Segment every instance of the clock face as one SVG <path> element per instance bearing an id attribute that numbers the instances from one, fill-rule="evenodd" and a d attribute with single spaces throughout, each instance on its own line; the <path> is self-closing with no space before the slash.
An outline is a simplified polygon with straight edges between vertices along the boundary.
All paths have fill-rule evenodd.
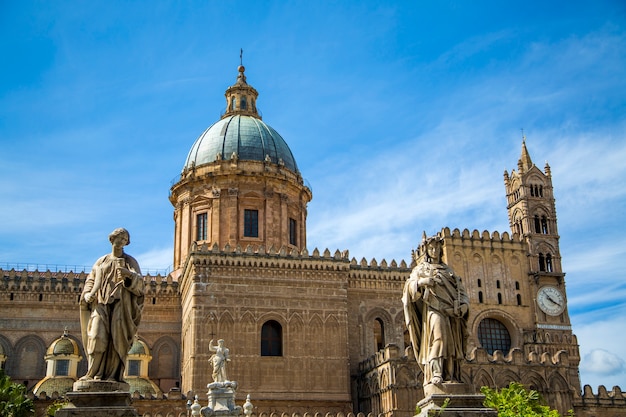
<path id="1" fill-rule="evenodd" d="M 551 286 L 545 286 L 540 288 L 537 295 L 537 302 L 541 310 L 547 314 L 553 316 L 558 316 L 564 311 L 565 307 L 565 299 L 563 294 L 560 290 L 555 287 Z"/>

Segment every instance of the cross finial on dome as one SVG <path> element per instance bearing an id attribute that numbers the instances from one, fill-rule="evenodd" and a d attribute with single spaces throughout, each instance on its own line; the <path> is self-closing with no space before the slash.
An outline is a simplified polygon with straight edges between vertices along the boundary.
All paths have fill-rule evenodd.
<path id="1" fill-rule="evenodd" d="M 225 92 L 226 102 L 226 110 L 222 116 L 222 118 L 234 115 L 246 115 L 262 119 L 256 108 L 256 100 L 258 96 L 258 92 L 246 82 L 245 67 L 239 64 L 237 80 L 234 85 L 230 86 Z M 242 64 L 243 49 L 240 49 L 240 64 Z"/>

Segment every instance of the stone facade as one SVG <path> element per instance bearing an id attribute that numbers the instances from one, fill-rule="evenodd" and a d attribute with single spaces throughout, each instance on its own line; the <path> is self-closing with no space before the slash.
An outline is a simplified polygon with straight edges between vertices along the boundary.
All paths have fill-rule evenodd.
<path id="1" fill-rule="evenodd" d="M 237 401 L 240 405 L 250 393 L 256 416 L 298 415 L 303 416 L 329 415 L 340 417 L 360 413 L 398 417 L 414 416 L 416 403 L 423 398 L 422 373 L 414 359 L 405 329 L 401 295 L 412 264 L 350 258 L 348 252 L 306 249 L 306 206 L 313 196 L 294 164 L 284 163 L 288 150 L 244 159 L 247 149 L 211 155 L 207 163 L 190 157 L 169 195 L 174 211 L 174 271 L 167 276 L 146 276 L 146 300 L 138 337 L 152 359 L 146 375 L 161 391 L 150 399 L 135 391 L 133 404 L 143 416 L 186 416 L 186 405 L 196 394 L 204 403 L 211 376 L 209 341 L 223 338 L 230 349 L 229 378 L 238 382 Z M 514 380 L 540 391 L 552 406 L 563 412 L 573 408 L 577 416 L 626 416 L 625 398 L 618 386 L 609 392 L 601 386 L 596 396 L 587 385 L 582 391 L 578 375 L 579 349 L 568 315 L 550 167 L 540 170 L 533 164 L 524 142 L 517 169 L 504 175 L 511 231 L 503 233 L 442 229 L 444 261 L 461 277 L 470 297 L 470 341 L 462 380 L 477 390 L 482 386 L 501 387 Z M 78 302 L 87 274 L 83 272 L 18 269 L 0 269 L 0 360 L 8 375 L 31 388 L 46 376 L 44 358 L 47 349 L 66 327 L 69 335 L 81 348 Z M 252 124 L 271 133 L 276 133 L 260 122 L 255 103 L 258 93 L 247 83 L 241 66 L 237 83 L 226 91 L 227 117 L 254 118 L 238 121 Z M 64 393 L 40 392 L 35 403 L 39 411 Z M 227 128 L 222 128 L 222 149 L 229 149 Z M 238 144 L 251 142 L 254 136 L 233 138 Z M 87 370 L 84 358 L 78 366 L 78 376 Z M 246 210 L 256 213 L 251 230 Z"/>

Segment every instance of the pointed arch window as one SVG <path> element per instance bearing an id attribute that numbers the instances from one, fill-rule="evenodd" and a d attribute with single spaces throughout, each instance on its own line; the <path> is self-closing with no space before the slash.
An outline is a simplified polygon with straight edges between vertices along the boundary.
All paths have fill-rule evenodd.
<path id="1" fill-rule="evenodd" d="M 546 269 L 546 264 L 545 260 L 544 255 L 543 253 L 539 253 L 539 270 L 541 271 L 545 271 Z"/>
<path id="2" fill-rule="evenodd" d="M 376 318 L 373 322 L 373 329 L 375 346 L 376 352 L 384 348 L 385 344 L 384 330 L 384 326 L 383 322 L 380 318 Z"/>
<path id="3" fill-rule="evenodd" d="M 548 223 L 547 218 L 546 216 L 542 216 L 541 219 L 541 232 L 544 234 L 548 234 Z"/>
<path id="4" fill-rule="evenodd" d="M 261 356 L 282 356 L 282 326 L 277 321 L 271 320 L 264 323 L 261 330 Z"/>
<path id="5" fill-rule="evenodd" d="M 546 256 L 545 262 L 546 266 L 546 271 L 549 272 L 553 272 L 553 267 L 552 258 L 551 254 L 548 253 Z"/>

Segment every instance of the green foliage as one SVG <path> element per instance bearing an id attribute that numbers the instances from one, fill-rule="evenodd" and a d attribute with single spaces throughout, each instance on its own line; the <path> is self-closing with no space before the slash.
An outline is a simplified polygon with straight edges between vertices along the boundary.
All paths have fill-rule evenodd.
<path id="1" fill-rule="evenodd" d="M 26 397 L 26 387 L 20 384 L 13 383 L 9 377 L 3 373 L 5 372 L 0 369 L 0 416 L 7 417 L 24 417 L 34 415 L 33 401 Z"/>
<path id="2" fill-rule="evenodd" d="M 69 401 L 63 400 L 58 400 L 48 406 L 46 410 L 46 416 L 50 417 L 54 417 L 57 410 L 58 410 L 64 407 L 69 404 Z"/>
<path id="3" fill-rule="evenodd" d="M 529 417 L 561 417 L 557 410 L 552 409 L 544 403 L 543 399 L 537 391 L 533 390 L 526 390 L 522 384 L 511 382 L 507 388 L 503 388 L 499 390 L 494 390 L 488 387 L 482 387 L 481 391 L 486 397 L 484 403 L 485 407 L 490 407 L 496 409 L 499 417 L 516 417 L 520 416 Z"/>

